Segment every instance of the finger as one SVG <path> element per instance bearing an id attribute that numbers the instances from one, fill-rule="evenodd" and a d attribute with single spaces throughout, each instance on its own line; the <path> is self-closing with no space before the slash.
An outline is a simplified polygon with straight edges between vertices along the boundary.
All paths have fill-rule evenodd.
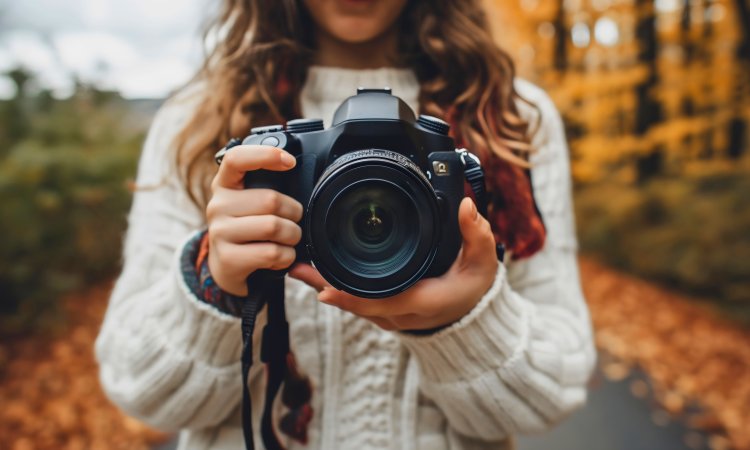
<path id="1" fill-rule="evenodd" d="M 330 287 L 326 287 L 319 293 L 318 299 L 323 302 L 335 306 L 359 316 L 366 317 L 387 317 L 392 315 L 404 313 L 404 307 L 409 306 L 399 302 L 394 297 L 379 299 L 370 299 L 358 297 L 343 291 Z"/>
<path id="2" fill-rule="evenodd" d="M 325 288 L 330 286 L 326 280 L 322 276 L 317 269 L 308 264 L 298 263 L 291 268 L 289 275 L 294 278 L 304 282 L 315 289 L 319 292 Z"/>
<path id="3" fill-rule="evenodd" d="M 239 244 L 253 242 L 261 242 L 266 241 L 288 246 L 294 246 L 300 241 L 302 233 L 300 226 L 290 220 L 281 217 L 270 215 L 250 216 L 225 218 L 214 221 L 209 229 L 212 239 L 218 239 Z"/>
<path id="4" fill-rule="evenodd" d="M 271 214 L 297 222 L 301 220 L 303 213 L 303 207 L 300 202 L 289 196 L 271 189 L 249 189 L 237 190 L 218 187 L 206 208 L 206 215 L 209 220 L 221 216 L 231 216 L 236 217 Z"/>
<path id="5" fill-rule="evenodd" d="M 229 274 L 232 278 L 243 277 L 259 269 L 266 269 L 279 270 L 287 268 L 294 262 L 296 255 L 294 248 L 273 243 L 264 242 L 241 245 L 223 242 L 218 245 L 212 246 L 210 252 L 217 252 L 216 259 L 222 266 L 222 270 Z"/>
<path id="6" fill-rule="evenodd" d="M 228 151 L 224 157 L 214 180 L 215 185 L 231 189 L 240 189 L 244 187 L 243 180 L 246 172 L 261 169 L 277 171 L 287 171 L 296 165 L 296 158 L 282 149 L 274 147 L 259 145 L 239 145 Z"/>
<path id="7" fill-rule="evenodd" d="M 463 237 L 462 254 L 461 258 L 468 263 L 476 263 L 496 258 L 494 250 L 495 246 L 494 237 L 489 224 L 486 219 L 479 214 L 475 205 L 472 199 L 467 197 L 461 202 L 459 210 L 459 225 Z M 488 251 L 488 249 L 493 249 L 493 251 Z"/>
<path id="8" fill-rule="evenodd" d="M 453 295 L 465 295 L 458 291 L 469 288 L 459 286 L 454 289 L 447 296 L 445 283 L 436 278 L 430 278 L 419 282 L 406 291 L 396 296 L 385 299 L 363 299 L 330 287 L 326 288 L 317 296 L 322 302 L 337 307 L 374 322 L 383 329 L 415 330 L 430 329 L 442 326 L 453 321 L 455 317 L 464 317 L 473 306 L 460 302 L 451 301 Z"/>

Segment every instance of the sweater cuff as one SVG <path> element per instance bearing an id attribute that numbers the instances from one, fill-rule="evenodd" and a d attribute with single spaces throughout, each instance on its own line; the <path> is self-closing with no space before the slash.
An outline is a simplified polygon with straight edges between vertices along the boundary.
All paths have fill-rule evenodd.
<path id="1" fill-rule="evenodd" d="M 177 283 L 181 292 L 179 306 L 183 311 L 183 319 L 185 323 L 181 327 L 188 335 L 181 337 L 192 344 L 188 347 L 192 356 L 199 360 L 209 358 L 208 364 L 221 366 L 238 361 L 241 355 L 242 343 L 239 318 L 223 312 L 202 300 L 196 293 L 194 280 L 198 280 L 194 270 L 188 272 L 184 265 L 186 249 L 195 241 L 200 241 L 202 231 L 190 236 L 187 241 L 178 247 L 175 263 L 179 264 L 180 270 L 174 271 Z"/>
<path id="2" fill-rule="evenodd" d="M 212 306 L 224 313 L 237 317 L 241 317 L 242 306 L 245 299 L 225 292 L 215 283 L 208 268 L 207 245 L 206 239 L 207 231 L 202 231 L 192 236 L 182 247 L 182 253 L 180 259 L 180 265 L 184 281 L 195 297 Z"/>
<path id="3" fill-rule="evenodd" d="M 474 308 L 459 321 L 431 335 L 421 336 L 399 333 L 402 343 L 416 357 L 427 380 L 435 382 L 448 382 L 461 379 L 465 380 L 477 378 L 489 371 L 496 371 L 513 360 L 523 356 L 523 350 L 528 345 L 531 316 L 533 311 L 521 297 L 510 289 L 507 281 L 505 265 L 500 264 L 494 283 Z"/>

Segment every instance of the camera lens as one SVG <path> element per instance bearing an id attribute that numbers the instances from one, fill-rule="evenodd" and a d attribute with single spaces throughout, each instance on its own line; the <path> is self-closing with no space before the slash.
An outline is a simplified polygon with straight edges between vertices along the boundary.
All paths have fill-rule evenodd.
<path id="1" fill-rule="evenodd" d="M 349 153 L 334 161 L 321 176 L 312 193 L 306 217 L 306 238 L 313 262 L 324 277 L 334 286 L 358 296 L 372 298 L 388 297 L 404 290 L 419 280 L 429 267 L 434 257 L 440 231 L 437 196 L 421 170 L 407 158 L 392 151 L 370 149 Z"/>
<path id="2" fill-rule="evenodd" d="M 333 255 L 341 265 L 347 267 L 358 276 L 367 277 L 382 277 L 390 275 L 403 268 L 414 251 L 419 239 L 418 221 L 405 220 L 409 210 L 414 210 L 413 201 L 405 191 L 389 181 L 373 179 L 359 181 L 351 186 L 334 199 L 330 207 L 326 224 L 328 240 Z"/>

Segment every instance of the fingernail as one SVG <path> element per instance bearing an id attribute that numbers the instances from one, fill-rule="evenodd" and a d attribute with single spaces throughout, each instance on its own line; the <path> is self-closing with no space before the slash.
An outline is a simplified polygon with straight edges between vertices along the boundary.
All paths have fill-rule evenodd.
<path id="1" fill-rule="evenodd" d="M 294 156 L 293 156 L 289 153 L 285 151 L 281 151 L 281 161 L 284 166 L 292 168 L 296 163 L 296 160 Z"/>

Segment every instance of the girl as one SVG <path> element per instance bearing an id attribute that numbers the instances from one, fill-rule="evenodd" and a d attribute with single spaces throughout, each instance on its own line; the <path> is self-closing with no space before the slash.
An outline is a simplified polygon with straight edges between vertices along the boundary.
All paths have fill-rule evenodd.
<path id="1" fill-rule="evenodd" d="M 162 429 L 180 430 L 180 449 L 236 449 L 242 447 L 239 307 L 246 292 L 245 278 L 257 269 L 284 269 L 294 261 L 303 210 L 298 201 L 271 190 L 243 189 L 242 178 L 247 170 L 290 170 L 295 160 L 281 149 L 265 146 L 233 147 L 217 170 L 212 156 L 231 137 L 244 137 L 250 128 L 300 117 L 323 118 L 329 126 L 334 109 L 358 87 L 390 87 L 415 110 L 450 121 L 455 140 L 482 158 L 491 195 L 490 224 L 467 197 L 460 206 L 459 221 L 464 240 L 460 256 L 444 276 L 423 280 L 396 297 L 375 301 L 360 299 L 331 288 L 312 266 L 295 264 L 286 280 L 287 312 L 297 362 L 311 382 L 311 402 L 276 418 L 287 448 L 334 449 L 426 449 L 511 448 L 514 434 L 545 430 L 585 402 L 586 383 L 595 361 L 589 317 L 579 284 L 567 146 L 561 120 L 551 100 L 539 88 L 514 77 L 513 63 L 493 42 L 480 0 L 225 0 L 211 34 L 218 42 L 193 82 L 167 102 L 156 117 L 143 149 L 124 252 L 124 264 L 96 345 L 103 386 L 110 398 L 128 413 Z M 257 417 L 265 382 L 257 361 L 249 378 Z M 496 261 L 495 240 L 507 245 L 505 262 Z"/>

